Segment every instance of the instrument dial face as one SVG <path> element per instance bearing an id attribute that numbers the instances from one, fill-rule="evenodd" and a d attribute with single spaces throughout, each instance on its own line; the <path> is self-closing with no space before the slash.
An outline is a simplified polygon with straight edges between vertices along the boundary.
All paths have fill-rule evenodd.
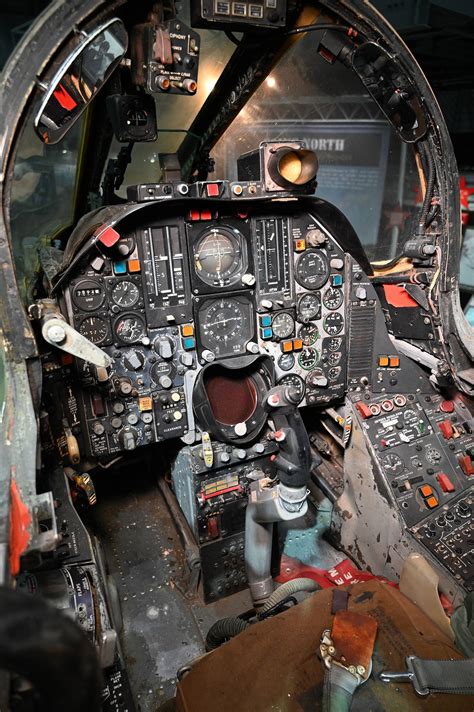
<path id="1" fill-rule="evenodd" d="M 340 338 L 333 338 L 328 340 L 328 347 L 330 351 L 337 351 L 340 349 L 342 341 Z"/>
<path id="2" fill-rule="evenodd" d="M 330 335 L 335 335 L 339 334 L 343 330 L 344 322 L 342 314 L 336 312 L 328 314 L 325 318 L 323 322 L 324 330 Z"/>
<path id="3" fill-rule="evenodd" d="M 299 333 L 299 337 L 303 342 L 306 346 L 314 344 L 317 340 L 319 336 L 319 332 L 317 326 L 312 324 L 307 324 L 309 325 L 304 325 L 300 328 Z"/>
<path id="4" fill-rule="evenodd" d="M 297 310 L 299 322 L 306 323 L 319 317 L 321 305 L 320 304 L 320 295 L 307 293 L 302 296 L 299 301 Z"/>
<path id="5" fill-rule="evenodd" d="M 279 358 L 278 363 L 279 368 L 284 371 L 290 371 L 294 366 L 295 362 L 295 358 L 293 353 L 282 354 Z"/>
<path id="6" fill-rule="evenodd" d="M 325 254 L 318 250 L 308 250 L 299 257 L 296 266 L 296 272 L 295 277 L 299 284 L 307 289 L 315 290 L 321 288 L 326 282 L 329 276 L 329 264 Z"/>
<path id="7" fill-rule="evenodd" d="M 286 385 L 291 386 L 297 389 L 298 394 L 300 403 L 303 399 L 305 394 L 305 383 L 301 377 L 296 374 L 289 374 L 282 377 L 277 381 L 277 385 Z"/>
<path id="8" fill-rule="evenodd" d="M 112 290 L 112 299 L 115 304 L 123 308 L 131 308 L 139 301 L 139 291 L 137 285 L 128 280 L 124 280 L 117 283 Z"/>
<path id="9" fill-rule="evenodd" d="M 425 448 L 425 457 L 429 464 L 433 465 L 437 465 L 441 459 L 441 453 L 435 448 L 429 445 Z"/>
<path id="10" fill-rule="evenodd" d="M 107 338 L 108 332 L 107 324 L 105 320 L 96 316 L 91 316 L 84 319 L 80 324 L 79 331 L 83 336 L 96 345 L 100 344 Z"/>
<path id="11" fill-rule="evenodd" d="M 244 352 L 246 343 L 252 337 L 251 314 L 251 306 L 248 301 L 234 297 L 209 300 L 204 304 L 199 313 L 200 339 L 202 347 L 211 351 L 217 356 L 229 355 Z"/>
<path id="12" fill-rule="evenodd" d="M 383 457 L 382 462 L 382 466 L 384 471 L 387 476 L 392 476 L 394 477 L 402 474 L 405 468 L 405 465 L 403 461 L 397 454 L 393 453 L 389 453 Z"/>
<path id="13" fill-rule="evenodd" d="M 339 366 L 335 366 L 337 367 L 333 367 L 328 370 L 328 379 L 331 381 L 335 381 L 339 378 L 341 371 L 341 367 Z"/>
<path id="14" fill-rule="evenodd" d="M 97 281 L 89 279 L 84 279 L 76 284 L 73 290 L 72 297 L 73 301 L 78 308 L 83 311 L 95 311 L 101 307 L 105 298 L 105 291 L 102 285 Z"/>
<path id="15" fill-rule="evenodd" d="M 120 341 L 124 343 L 135 343 L 141 340 L 146 334 L 145 322 L 141 316 L 137 314 L 131 314 L 127 315 L 124 315 L 117 319 L 114 326 L 114 330 L 115 334 Z"/>
<path id="16" fill-rule="evenodd" d="M 293 317 L 289 313 L 285 312 L 280 312 L 273 317 L 272 321 L 273 335 L 279 339 L 285 339 L 291 336 L 294 332 L 295 325 Z"/>
<path id="17" fill-rule="evenodd" d="M 325 292 L 323 296 L 323 303 L 326 308 L 330 310 L 334 310 L 339 308 L 343 302 L 343 294 L 342 290 L 337 288 L 329 287 Z"/>
<path id="18" fill-rule="evenodd" d="M 197 242 L 194 249 L 194 262 L 195 272 L 202 281 L 211 286 L 221 286 L 225 284 L 234 284 L 239 280 L 242 270 L 242 261 L 244 245 L 243 237 L 238 231 L 227 228 L 214 228 L 205 232 Z"/>
<path id="19" fill-rule="evenodd" d="M 302 351 L 298 357 L 298 362 L 301 367 L 305 370 L 312 370 L 316 366 L 319 361 L 319 354 L 317 350 L 311 347 L 304 347 Z"/>

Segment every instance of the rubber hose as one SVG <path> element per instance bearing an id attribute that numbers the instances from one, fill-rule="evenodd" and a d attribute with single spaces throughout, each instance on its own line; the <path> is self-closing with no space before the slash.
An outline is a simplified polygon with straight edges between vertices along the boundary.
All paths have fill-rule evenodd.
<path id="1" fill-rule="evenodd" d="M 272 608 L 289 596 L 295 593 L 304 591 L 309 592 L 313 592 L 321 589 L 321 586 L 312 579 L 308 578 L 298 578 L 289 581 L 283 584 L 272 593 L 265 603 L 259 613 L 264 613 Z"/>
<path id="2" fill-rule="evenodd" d="M 206 637 L 206 649 L 208 652 L 217 648 L 225 642 L 242 632 L 250 626 L 250 623 L 238 617 L 229 617 L 216 621 L 209 630 Z"/>
<path id="3" fill-rule="evenodd" d="M 429 149 L 427 149 L 425 155 L 427 167 L 427 176 L 426 189 L 422 208 L 420 216 L 418 229 L 424 232 L 426 228 L 428 215 L 431 204 L 435 179 L 434 161 Z"/>

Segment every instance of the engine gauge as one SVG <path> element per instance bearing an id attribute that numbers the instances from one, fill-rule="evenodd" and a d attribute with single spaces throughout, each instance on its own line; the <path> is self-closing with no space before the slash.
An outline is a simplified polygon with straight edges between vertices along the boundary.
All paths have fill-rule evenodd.
<path id="1" fill-rule="evenodd" d="M 326 308 L 330 310 L 336 310 L 342 305 L 343 301 L 343 294 L 342 290 L 337 288 L 329 287 L 325 292 L 323 296 L 323 303 Z"/>
<path id="2" fill-rule="evenodd" d="M 299 403 L 303 400 L 305 393 L 305 383 L 301 377 L 296 374 L 289 374 L 282 377 L 277 381 L 277 385 L 285 385 L 294 387 L 298 391 Z"/>
<path id="3" fill-rule="evenodd" d="M 278 360 L 278 365 L 281 370 L 286 371 L 290 371 L 294 366 L 295 362 L 295 358 L 293 353 L 285 353 L 280 356 Z"/>
<path id="4" fill-rule="evenodd" d="M 384 471 L 387 476 L 392 476 L 394 477 L 402 474 L 405 468 L 405 465 L 401 457 L 394 453 L 387 453 L 382 459 L 382 466 Z"/>
<path id="5" fill-rule="evenodd" d="M 342 314 L 337 312 L 328 314 L 324 319 L 323 326 L 325 331 L 330 335 L 336 335 L 340 333 L 343 329 L 344 321 Z"/>
<path id="6" fill-rule="evenodd" d="M 334 366 L 338 364 L 341 359 L 342 355 L 341 352 L 333 352 L 329 354 L 328 359 L 328 363 L 330 366 Z"/>
<path id="7" fill-rule="evenodd" d="M 298 362 L 301 367 L 305 370 L 312 370 L 316 365 L 319 361 L 319 354 L 317 350 L 311 347 L 304 347 L 302 351 L 298 357 Z"/>
<path id="8" fill-rule="evenodd" d="M 79 333 L 96 345 L 100 344 L 108 337 L 108 327 L 106 321 L 100 317 L 96 316 L 91 316 L 84 319 L 79 326 Z"/>
<path id="9" fill-rule="evenodd" d="M 114 332 L 118 339 L 124 343 L 131 344 L 141 340 L 146 334 L 146 327 L 143 318 L 137 314 L 127 314 L 129 315 L 124 315 L 117 319 L 114 325 Z"/>
<path id="10" fill-rule="evenodd" d="M 425 457 L 428 463 L 432 465 L 437 465 L 440 461 L 442 456 L 440 452 L 435 448 L 429 445 L 425 448 Z"/>
<path id="11" fill-rule="evenodd" d="M 340 347 L 341 347 L 342 341 L 340 338 L 330 338 L 327 343 L 329 351 L 339 351 Z"/>
<path id="12" fill-rule="evenodd" d="M 287 312 L 280 312 L 275 315 L 272 320 L 273 335 L 279 339 L 285 339 L 291 336 L 294 332 L 295 325 L 293 317 Z"/>
<path id="13" fill-rule="evenodd" d="M 336 381 L 339 377 L 341 372 L 341 368 L 340 366 L 336 366 L 331 368 L 328 370 L 328 379 L 331 381 Z"/>
<path id="14" fill-rule="evenodd" d="M 136 284 L 128 280 L 124 280 L 119 282 L 113 287 L 111 295 L 114 303 L 118 306 L 124 308 L 131 308 L 139 301 L 139 291 Z"/>
<path id="15" fill-rule="evenodd" d="M 319 317 L 321 306 L 319 293 L 315 294 L 307 293 L 300 298 L 297 309 L 298 320 L 303 323 L 306 323 Z"/>
<path id="16" fill-rule="evenodd" d="M 326 282 L 329 276 L 329 263 L 324 253 L 319 250 L 306 250 L 299 258 L 296 265 L 295 276 L 298 283 L 307 289 L 315 290 L 321 288 Z"/>
<path id="17" fill-rule="evenodd" d="M 314 344 L 317 340 L 319 336 L 319 331 L 316 325 L 311 324 L 307 324 L 302 326 L 299 331 L 298 335 L 305 345 L 310 345 Z"/>
<path id="18" fill-rule="evenodd" d="M 95 280 L 85 279 L 77 283 L 74 288 L 72 294 L 72 298 L 75 305 L 82 311 L 93 311 L 99 309 L 103 304 L 105 297 L 105 292 L 103 286 Z"/>
<path id="19" fill-rule="evenodd" d="M 194 247 L 194 268 L 197 275 L 202 281 L 211 286 L 221 286 L 225 284 L 234 284 L 239 280 L 242 270 L 242 262 L 244 246 L 244 239 L 240 232 L 228 228 L 221 227 L 206 230 Z"/>

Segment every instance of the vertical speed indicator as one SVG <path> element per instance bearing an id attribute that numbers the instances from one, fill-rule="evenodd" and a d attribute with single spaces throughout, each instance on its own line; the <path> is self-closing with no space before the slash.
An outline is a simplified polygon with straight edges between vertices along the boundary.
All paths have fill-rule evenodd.
<path id="1" fill-rule="evenodd" d="M 288 218 L 273 218 L 258 218 L 254 224 L 254 234 L 257 274 L 258 272 L 258 297 L 260 301 L 266 298 L 279 298 L 283 300 L 285 305 L 289 305 L 293 297 L 293 292 L 290 257 L 290 246 Z"/>

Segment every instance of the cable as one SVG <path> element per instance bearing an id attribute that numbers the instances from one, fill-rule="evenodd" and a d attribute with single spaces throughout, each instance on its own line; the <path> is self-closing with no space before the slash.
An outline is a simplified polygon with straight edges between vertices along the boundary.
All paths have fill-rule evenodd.
<path id="1" fill-rule="evenodd" d="M 291 595 L 298 592 L 312 592 L 320 590 L 321 586 L 315 581 L 309 578 L 296 578 L 298 579 L 293 579 L 283 584 L 273 592 L 265 602 L 259 613 L 264 613 L 275 606 L 281 601 Z"/>
<path id="2" fill-rule="evenodd" d="M 337 31 L 346 32 L 349 36 L 356 37 L 359 33 L 353 28 L 349 26 L 335 24 L 323 23 L 315 24 L 297 27 L 292 29 L 285 32 L 284 33 L 285 36 L 297 35 L 306 32 L 320 31 L 327 30 L 333 30 Z"/>

